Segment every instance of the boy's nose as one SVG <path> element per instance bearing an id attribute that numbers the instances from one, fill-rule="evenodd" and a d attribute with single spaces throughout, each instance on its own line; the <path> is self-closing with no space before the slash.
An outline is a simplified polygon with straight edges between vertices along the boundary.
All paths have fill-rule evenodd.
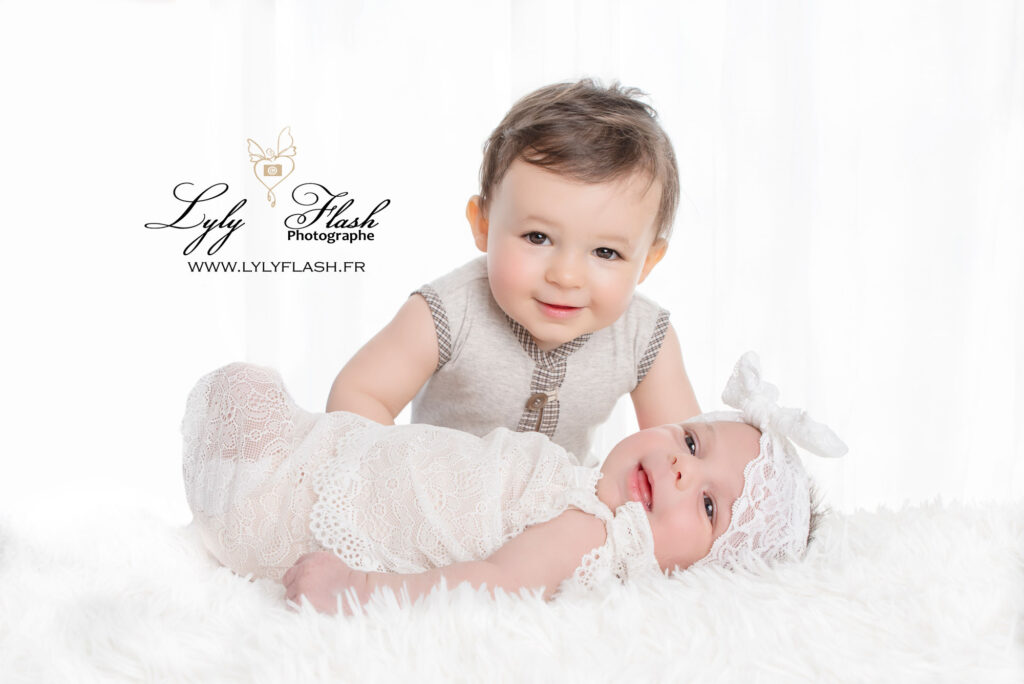
<path id="1" fill-rule="evenodd" d="M 571 288 L 580 287 L 583 282 L 583 266 L 574 255 L 562 251 L 554 255 L 548 267 L 546 277 L 549 282 L 564 288 Z"/>

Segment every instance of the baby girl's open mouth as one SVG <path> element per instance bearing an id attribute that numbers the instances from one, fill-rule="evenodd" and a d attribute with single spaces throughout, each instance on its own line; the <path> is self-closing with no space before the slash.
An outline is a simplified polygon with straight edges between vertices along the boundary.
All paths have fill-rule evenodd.
<path id="1" fill-rule="evenodd" d="M 630 493 L 633 501 L 641 502 L 648 511 L 652 510 L 653 501 L 651 484 L 648 476 L 642 465 L 638 464 L 636 468 L 632 473 L 629 480 Z"/>
<path id="2" fill-rule="evenodd" d="M 576 307 L 557 304 L 553 304 L 537 300 L 539 305 L 545 314 L 553 318 L 566 318 L 571 316 L 580 311 L 582 307 Z"/>

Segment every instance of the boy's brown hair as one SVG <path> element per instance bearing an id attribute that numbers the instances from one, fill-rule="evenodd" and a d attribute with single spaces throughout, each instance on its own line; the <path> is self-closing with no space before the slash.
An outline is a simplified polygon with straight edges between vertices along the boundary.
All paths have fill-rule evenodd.
<path id="1" fill-rule="evenodd" d="M 657 114 L 653 108 L 638 100 L 645 93 L 635 88 L 627 88 L 615 83 L 606 88 L 588 78 L 577 82 L 549 85 L 527 95 L 514 104 L 485 144 L 480 174 L 482 204 L 486 207 L 511 164 L 520 158 L 527 162 L 583 182 L 592 183 L 607 182 L 639 171 L 661 184 L 661 197 L 656 221 L 657 237 L 667 239 L 671 231 L 679 196 L 678 170 L 671 142 L 657 121 Z"/>

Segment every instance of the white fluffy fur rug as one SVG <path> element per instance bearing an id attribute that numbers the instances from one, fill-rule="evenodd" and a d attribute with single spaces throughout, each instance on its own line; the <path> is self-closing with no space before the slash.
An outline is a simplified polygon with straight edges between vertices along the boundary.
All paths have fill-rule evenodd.
<path id="1" fill-rule="evenodd" d="M 8 522 L 0 530 L 0 681 L 298 681 L 809 681 L 1024 682 L 1024 502 L 1013 505 L 969 506 L 935 503 L 901 510 L 829 516 L 804 563 L 778 568 L 764 576 L 727 575 L 711 568 L 595 596 L 568 596 L 547 604 L 534 596 L 490 596 L 464 588 L 436 592 L 414 606 L 401 606 L 393 597 L 376 600 L 361 617 L 338 618 L 285 608 L 282 587 L 267 581 L 249 582 L 214 564 L 189 530 L 172 528 L 150 516 L 120 514 L 61 533 L 29 532 Z"/>

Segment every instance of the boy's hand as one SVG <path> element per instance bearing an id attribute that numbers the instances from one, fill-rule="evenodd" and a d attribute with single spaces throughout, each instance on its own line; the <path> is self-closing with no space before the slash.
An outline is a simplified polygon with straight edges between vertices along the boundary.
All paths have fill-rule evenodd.
<path id="1" fill-rule="evenodd" d="M 338 604 L 337 596 L 350 588 L 354 588 L 361 604 L 368 598 L 366 573 L 352 569 L 331 552 L 320 551 L 303 555 L 283 576 L 282 581 L 286 589 L 286 598 L 298 604 L 301 596 L 305 596 L 317 611 L 330 614 L 336 613 Z M 343 601 L 343 608 L 348 612 L 348 607 Z"/>

